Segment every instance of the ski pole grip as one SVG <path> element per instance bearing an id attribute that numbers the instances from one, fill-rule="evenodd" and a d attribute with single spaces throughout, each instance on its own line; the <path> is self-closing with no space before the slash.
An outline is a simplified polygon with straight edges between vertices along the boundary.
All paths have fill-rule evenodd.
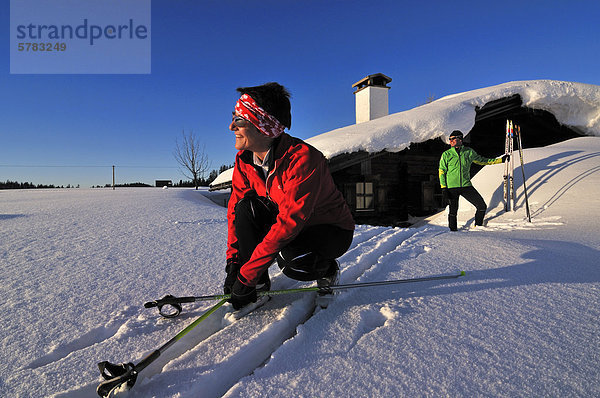
<path id="1" fill-rule="evenodd" d="M 158 307 L 159 312 L 161 316 L 168 318 L 173 318 L 178 316 L 182 312 L 182 307 L 180 303 L 185 302 L 194 302 L 193 297 L 185 297 L 181 298 L 175 297 L 171 295 L 167 295 L 161 299 L 155 301 L 147 302 L 144 305 L 145 308 L 151 308 Z M 170 308 L 170 310 L 163 310 L 164 307 Z"/>
<path id="2" fill-rule="evenodd" d="M 161 299 L 155 301 L 147 302 L 144 305 L 145 308 L 151 308 L 158 307 L 159 312 L 161 316 L 168 318 L 172 318 L 176 317 L 181 313 L 182 309 L 181 303 L 188 303 L 197 301 L 195 297 L 175 297 L 171 295 L 167 295 Z M 163 306 L 171 309 L 170 311 L 163 310 Z"/>
<path id="3" fill-rule="evenodd" d="M 196 297 L 176 297 L 171 295 L 167 295 L 162 298 L 158 300 L 147 302 L 144 305 L 145 308 L 152 308 L 168 304 L 172 305 L 176 304 L 187 303 L 191 303 L 196 301 Z"/>
<path id="4" fill-rule="evenodd" d="M 167 303 L 165 304 L 159 304 L 157 305 L 160 315 L 166 318 L 174 318 L 178 316 L 181 312 L 182 310 L 182 306 L 178 303 Z M 168 309 L 163 310 L 164 307 L 167 307 Z"/>
<path id="5" fill-rule="evenodd" d="M 98 363 L 98 365 L 101 375 L 105 380 L 105 381 L 99 384 L 96 391 L 99 396 L 104 398 L 110 396 L 115 389 L 126 383 L 128 388 L 132 388 L 135 383 L 137 378 L 137 372 L 136 367 L 133 363 L 129 363 L 118 365 L 110 363 L 106 361 Z"/>

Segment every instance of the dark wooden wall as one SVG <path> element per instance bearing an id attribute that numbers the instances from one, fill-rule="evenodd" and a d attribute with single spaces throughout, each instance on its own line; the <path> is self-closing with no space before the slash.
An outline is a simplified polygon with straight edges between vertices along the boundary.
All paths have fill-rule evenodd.
<path id="1" fill-rule="evenodd" d="M 410 216 L 422 216 L 436 212 L 440 206 L 438 175 L 439 157 L 446 145 L 439 139 L 413 145 L 409 148 L 399 152 L 382 152 L 375 154 L 369 154 L 362 152 L 341 155 L 331 160 L 332 174 L 337 186 L 344 195 L 352 211 L 356 222 L 361 224 L 382 225 L 407 225 Z M 356 186 L 357 182 L 373 182 L 374 206 L 372 210 L 356 210 Z M 346 164 L 340 170 L 335 164 Z M 365 166 L 366 161 L 371 166 Z"/>

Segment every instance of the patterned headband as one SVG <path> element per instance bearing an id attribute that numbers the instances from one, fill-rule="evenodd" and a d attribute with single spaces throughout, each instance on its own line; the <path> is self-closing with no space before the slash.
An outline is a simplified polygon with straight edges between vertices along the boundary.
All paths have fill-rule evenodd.
<path id="1" fill-rule="evenodd" d="M 244 93 L 237 102 L 235 106 L 235 115 L 243 118 L 251 122 L 260 132 L 269 137 L 273 138 L 277 137 L 283 133 L 285 128 L 277 119 L 268 113 L 256 103 L 254 99 Z"/>

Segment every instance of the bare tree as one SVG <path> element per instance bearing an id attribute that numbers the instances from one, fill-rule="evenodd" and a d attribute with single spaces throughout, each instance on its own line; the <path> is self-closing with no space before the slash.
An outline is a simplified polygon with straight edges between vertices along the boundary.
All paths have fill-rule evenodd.
<path id="1" fill-rule="evenodd" d="M 176 146 L 173 153 L 175 158 L 182 168 L 181 173 L 187 178 L 191 178 L 196 190 L 198 189 L 200 179 L 204 177 L 204 173 L 209 169 L 210 163 L 207 155 L 205 151 L 205 145 L 201 143 L 195 134 L 191 130 L 187 135 L 182 131 L 181 143 L 177 138 L 176 141 Z"/>

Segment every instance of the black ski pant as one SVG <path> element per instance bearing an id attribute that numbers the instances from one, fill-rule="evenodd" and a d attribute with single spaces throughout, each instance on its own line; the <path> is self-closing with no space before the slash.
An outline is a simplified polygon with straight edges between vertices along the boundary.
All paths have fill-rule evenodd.
<path id="1" fill-rule="evenodd" d="M 350 246 L 353 236 L 353 231 L 343 229 L 333 225 L 323 224 L 305 227 L 297 237 L 284 247 L 277 255 L 277 264 L 285 275 L 295 280 L 306 281 L 315 280 L 338 270 L 335 259 L 345 253 Z M 255 193 L 249 193 L 235 205 L 235 225 L 240 264 L 242 265 L 249 260 L 255 248 L 265 237 L 276 220 L 278 212 L 276 205 L 267 198 L 259 196 Z M 266 283 L 270 285 L 268 271 L 264 271 L 258 283 Z"/>
<path id="2" fill-rule="evenodd" d="M 476 207 L 475 220 L 475 225 L 479 226 L 483 225 L 484 218 L 487 208 L 487 206 L 484 200 L 478 192 L 473 186 L 466 186 L 468 187 L 454 188 L 448 188 L 448 194 L 450 203 L 448 216 L 449 228 L 454 231 L 457 229 L 457 215 L 459 204 L 459 197 L 462 196 L 468 201 Z"/>

